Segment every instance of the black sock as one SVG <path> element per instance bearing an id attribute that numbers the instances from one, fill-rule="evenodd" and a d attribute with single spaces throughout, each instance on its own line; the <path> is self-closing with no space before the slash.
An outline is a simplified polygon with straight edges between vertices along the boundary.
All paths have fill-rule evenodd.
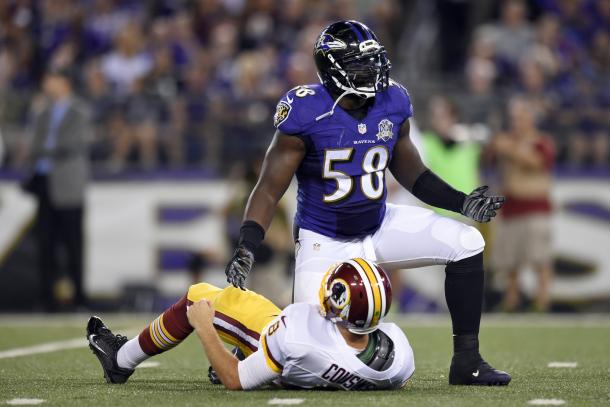
<path id="1" fill-rule="evenodd" d="M 479 344 L 478 339 L 478 335 L 474 334 L 469 335 L 454 335 L 453 340 L 454 354 L 460 356 L 458 355 L 463 355 L 478 354 Z"/>
<path id="2" fill-rule="evenodd" d="M 445 296 L 452 320 L 454 339 L 454 352 L 473 351 L 478 351 L 478 336 L 482 307 L 484 278 L 483 261 L 483 253 L 455 262 L 449 263 L 446 267 Z"/>

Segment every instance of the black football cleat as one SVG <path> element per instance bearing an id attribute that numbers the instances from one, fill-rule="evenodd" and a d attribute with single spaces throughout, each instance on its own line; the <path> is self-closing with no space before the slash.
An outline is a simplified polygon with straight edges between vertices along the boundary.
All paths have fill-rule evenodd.
<path id="1" fill-rule="evenodd" d="M 453 357 L 449 374 L 449 384 L 454 385 L 476 385 L 499 386 L 508 385 L 511 380 L 511 376 L 506 372 L 495 369 L 486 362 L 479 355 L 469 360 L 461 360 L 455 356 Z"/>
<path id="2" fill-rule="evenodd" d="M 208 369 L 208 377 L 211 384 L 217 385 L 221 385 L 222 383 L 213 367 L 210 365 Z M 246 358 L 245 354 L 238 348 L 237 347 L 233 348 L 232 353 L 237 359 L 241 361 L 245 359 Z"/>
<path id="3" fill-rule="evenodd" d="M 208 377 L 211 384 L 216 385 L 221 385 L 222 383 L 218 377 L 217 373 L 216 372 L 211 365 L 210 367 L 209 365 L 208 372 Z"/>
<path id="4" fill-rule="evenodd" d="M 87 339 L 89 343 L 89 347 L 98 359 L 102 366 L 105 378 L 108 383 L 119 384 L 125 383 L 135 370 L 127 369 L 119 367 L 117 361 L 117 354 L 119 349 L 127 342 L 127 337 L 120 335 L 115 335 L 108 329 L 100 318 L 96 316 L 92 316 L 89 320 L 87 326 Z"/>

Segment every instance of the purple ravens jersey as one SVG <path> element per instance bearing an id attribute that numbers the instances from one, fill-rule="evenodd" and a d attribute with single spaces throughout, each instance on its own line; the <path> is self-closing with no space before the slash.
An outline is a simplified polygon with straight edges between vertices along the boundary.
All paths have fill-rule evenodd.
<path id="1" fill-rule="evenodd" d="M 289 91 L 278 103 L 273 122 L 280 132 L 301 138 L 306 147 L 306 154 L 296 173 L 298 184 L 297 209 L 295 226 L 334 238 L 345 239 L 361 238 L 376 231 L 384 218 L 386 198 L 385 170 L 389 165 L 402 123 L 412 116 L 412 105 L 406 89 L 392 80 L 387 90 L 377 94 L 365 117 L 361 120 L 356 119 L 337 105 L 332 115 L 325 114 L 332 110 L 334 101 L 324 86 L 319 84 L 300 86 Z"/>

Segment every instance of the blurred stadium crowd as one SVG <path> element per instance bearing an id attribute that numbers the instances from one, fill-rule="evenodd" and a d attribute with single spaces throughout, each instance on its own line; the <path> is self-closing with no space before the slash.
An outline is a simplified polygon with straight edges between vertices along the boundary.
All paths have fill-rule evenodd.
<path id="1" fill-rule="evenodd" d="M 93 177 L 128 174 L 162 175 L 170 170 L 196 170 L 196 179 L 221 178 L 236 188 L 224 211 L 228 247 L 235 244 L 247 196 L 254 185 L 263 154 L 273 134 L 272 118 L 278 98 L 295 85 L 318 82 L 311 52 L 317 35 L 331 21 L 356 18 L 368 24 L 379 36 L 393 64 L 392 77 L 408 87 L 414 104 L 413 137 L 428 166 L 453 186 L 467 192 L 486 182 L 509 198 L 499 218 L 486 233 L 491 244 L 490 269 L 499 277 L 496 285 L 505 291 L 502 309 L 510 311 L 520 308 L 519 270 L 530 264 L 538 273 L 535 310 L 544 311 L 550 308 L 549 290 L 557 262 L 551 249 L 554 174 L 607 174 L 610 167 L 610 0 L 23 0 L 0 0 L 0 180 L 22 178 L 22 187 L 38 199 L 39 272 L 51 304 L 50 282 L 58 272 L 52 266 L 56 243 L 69 234 L 70 269 L 78 298 L 85 302 L 82 284 L 84 192 L 91 163 Z M 266 265 L 285 257 L 287 270 L 291 270 L 290 208 L 281 208 L 257 264 Z M 195 282 L 208 267 L 222 267 L 227 259 L 216 252 L 195 253 L 189 267 Z M 70 117 L 71 128 L 58 126 L 67 108 L 63 100 L 66 81 L 76 96 L 79 114 Z M 273 292 L 264 273 L 257 272 L 252 286 Z M 389 182 L 390 202 L 401 202 L 405 192 Z"/>
<path id="2" fill-rule="evenodd" d="M 45 69 L 72 69 L 78 92 L 89 104 L 96 131 L 91 147 L 92 159 L 116 171 L 130 164 L 146 169 L 162 166 L 204 165 L 214 169 L 227 160 L 248 157 L 267 143 L 271 130 L 271 118 L 278 98 L 290 87 L 316 80 L 311 57 L 313 41 L 320 30 L 328 21 L 356 15 L 352 2 L 258 1 L 176 1 L 45 0 L 2 2 L 0 13 L 0 68 L 1 108 L 9 152 L 8 165 L 19 166 L 22 151 L 23 131 L 31 117 L 31 110 L 36 108 L 39 80 Z M 387 13 L 378 12 L 374 19 L 379 26 L 386 26 Z"/>
<path id="3" fill-rule="evenodd" d="M 95 132 L 90 144 L 90 157 L 96 168 L 115 172 L 127 168 L 151 169 L 200 166 L 221 171 L 230 163 L 261 153 L 272 135 L 271 118 L 279 96 L 294 85 L 317 81 L 310 51 L 316 34 L 330 21 L 348 18 L 362 19 L 376 31 L 388 49 L 394 66 L 394 78 L 404 82 L 414 96 L 416 117 L 421 127 L 430 127 L 437 119 L 433 108 L 426 114 L 427 100 L 434 94 L 449 95 L 462 123 L 483 123 L 493 134 L 506 126 L 505 104 L 514 93 L 527 97 L 539 127 L 555 139 L 561 162 L 578 168 L 608 165 L 610 148 L 610 0 L 459 1 L 239 0 L 8 0 L 0 2 L 0 129 L 4 147 L 4 168 L 20 169 L 28 150 L 28 126 L 43 104 L 39 82 L 47 69 L 69 69 L 78 94 L 88 105 Z"/>

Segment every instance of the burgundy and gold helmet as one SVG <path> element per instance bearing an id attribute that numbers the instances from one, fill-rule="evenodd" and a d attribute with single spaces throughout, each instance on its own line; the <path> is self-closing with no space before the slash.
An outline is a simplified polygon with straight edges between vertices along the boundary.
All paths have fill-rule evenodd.
<path id="1" fill-rule="evenodd" d="M 383 269 L 378 265 L 371 261 L 360 258 L 355 258 L 332 266 L 327 272 L 322 280 L 319 295 L 322 315 L 333 322 L 346 327 L 350 332 L 358 334 L 366 334 L 376 330 L 380 322 L 386 315 L 390 308 L 392 300 L 392 290 L 389 278 Z"/>

